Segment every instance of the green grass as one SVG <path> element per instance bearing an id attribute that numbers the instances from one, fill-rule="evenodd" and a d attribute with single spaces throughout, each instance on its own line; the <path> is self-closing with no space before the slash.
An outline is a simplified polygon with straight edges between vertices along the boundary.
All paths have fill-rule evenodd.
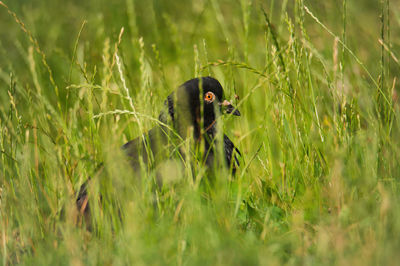
<path id="1" fill-rule="evenodd" d="M 0 254 L 3 265 L 19 263 L 36 265 L 53 264 L 121 264 L 224 265 L 235 264 L 388 265 L 399 262 L 400 234 L 400 111 L 399 105 L 400 9 L 397 1 L 382 0 L 336 1 L 299 0 L 281 1 L 222 0 L 186 1 L 136 1 L 132 0 L 44 1 L 2 0 L 0 7 Z M 220 125 L 242 152 L 241 166 L 232 178 L 224 168 L 210 187 L 199 181 L 208 179 L 201 162 L 188 155 L 179 166 L 164 164 L 165 186 L 154 194 L 154 173 L 144 171 L 141 181 L 133 177 L 120 150 L 122 144 L 154 126 L 163 101 L 172 90 L 188 79 L 211 74 L 221 82 L 229 99 L 233 99 L 243 115 L 239 118 L 229 116 L 221 118 Z M 89 189 L 92 218 L 83 222 L 74 206 L 80 185 L 91 176 L 92 180 Z"/>

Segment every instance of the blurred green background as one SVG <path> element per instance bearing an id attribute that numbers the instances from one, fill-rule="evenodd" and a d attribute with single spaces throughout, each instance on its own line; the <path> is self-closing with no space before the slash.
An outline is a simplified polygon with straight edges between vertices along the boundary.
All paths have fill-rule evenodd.
<path id="1" fill-rule="evenodd" d="M 121 47 L 129 73 L 128 81 L 133 85 L 137 82 L 136 72 L 138 72 L 137 52 L 135 45 L 139 38 L 143 38 L 148 58 L 154 59 L 151 46 L 155 44 L 162 58 L 163 67 L 168 72 L 166 76 L 168 83 L 174 82 L 171 86 L 193 77 L 194 67 L 188 68 L 187 62 L 194 64 L 194 44 L 201 50 L 205 41 L 208 47 L 208 56 L 210 61 L 232 57 L 261 66 L 264 58 L 258 56 L 263 47 L 265 24 L 261 10 L 263 6 L 271 15 L 271 21 L 276 28 L 283 43 L 288 40 L 288 32 L 285 23 L 286 12 L 294 22 L 298 15 L 295 10 L 295 1 L 145 1 L 87 1 L 83 3 L 76 1 L 59 2 L 55 1 L 4 1 L 19 17 L 26 25 L 28 30 L 37 38 L 39 45 L 46 54 L 50 65 L 56 74 L 55 78 L 58 84 L 66 86 L 69 68 L 64 64 L 70 64 L 76 39 L 83 22 L 87 22 L 79 40 L 84 61 L 91 66 L 101 63 L 105 39 L 114 45 L 123 26 L 124 32 Z M 347 44 L 368 67 L 373 74 L 378 75 L 381 46 L 378 41 L 381 35 L 381 1 L 362 0 L 357 2 L 351 1 L 346 2 L 346 32 Z M 2 81 L 14 67 L 16 76 L 25 77 L 26 65 L 23 52 L 28 49 L 27 35 L 21 31 L 11 16 L 4 9 L 1 18 Z M 343 1 L 305 1 L 305 5 L 334 33 L 342 38 L 343 24 Z M 304 23 L 311 42 L 327 60 L 332 60 L 333 38 L 305 14 Z M 393 51 L 399 50 L 398 37 L 398 1 L 391 1 L 389 14 L 390 18 L 391 43 Z M 182 77 L 177 77 L 171 71 L 182 73 Z M 393 64 L 393 71 L 398 71 Z M 247 11 L 243 15 L 243 7 Z M 243 26 L 245 18 L 247 25 Z M 6 96 L 3 91 L 2 97 Z"/>
<path id="2" fill-rule="evenodd" d="M 1 259 L 3 264 L 65 264 L 74 265 L 93 264 L 254 265 L 311 264 L 395 265 L 399 259 L 400 209 L 399 201 L 400 149 L 399 114 L 400 0 L 317 1 L 290 0 L 268 1 L 236 0 L 160 1 L 121 0 L 111 1 L 48 1 L 2 0 L 0 7 L 0 130 L 1 172 L 0 217 Z M 213 187 L 207 189 L 192 182 L 193 176 L 206 179 L 204 167 L 197 161 L 165 173 L 167 184 L 155 195 L 152 190 L 154 173 L 147 173 L 140 190 L 123 160 L 119 147 L 126 141 L 140 135 L 139 123 L 146 131 L 154 125 L 164 99 L 175 88 L 187 80 L 201 75 L 212 75 L 222 83 L 227 98 L 233 100 L 243 114 L 240 118 L 222 117 L 221 122 L 225 132 L 242 151 L 241 166 L 233 178 L 225 168 Z M 80 218 L 75 207 L 76 196 L 81 184 L 91 177 L 93 181 L 89 189 L 92 218 L 84 221 Z M 140 116 L 138 120 L 131 114 L 130 98 Z"/>

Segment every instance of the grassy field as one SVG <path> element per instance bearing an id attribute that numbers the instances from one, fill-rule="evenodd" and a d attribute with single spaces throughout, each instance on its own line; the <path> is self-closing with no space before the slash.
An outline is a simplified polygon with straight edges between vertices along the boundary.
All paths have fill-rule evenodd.
<path id="1" fill-rule="evenodd" d="M 400 102 L 399 98 L 400 42 L 400 1 L 378 0 L 290 0 L 260 1 L 244 0 L 150 1 L 120 0 L 116 1 L 1 0 L 0 7 L 0 254 L 3 265 L 19 263 L 33 265 L 164 265 L 298 265 L 394 265 L 400 261 Z M 163 188 L 154 194 L 154 173 L 145 171 L 139 183 L 125 162 L 120 146 L 154 126 L 164 99 L 175 88 L 188 79 L 207 75 L 215 76 L 223 85 L 227 98 L 233 100 L 242 113 L 241 117 L 224 116 L 218 123 L 242 152 L 241 165 L 234 177 L 223 167 L 210 187 L 199 181 L 208 179 L 202 162 L 187 156 L 180 165 L 165 165 Z M 92 217 L 85 222 L 74 207 L 79 186 L 90 177 L 89 197 Z"/>

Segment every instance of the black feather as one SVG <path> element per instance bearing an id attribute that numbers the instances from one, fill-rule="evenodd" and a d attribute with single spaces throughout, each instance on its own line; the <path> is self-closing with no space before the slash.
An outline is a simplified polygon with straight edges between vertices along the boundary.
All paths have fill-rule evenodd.
<path id="1" fill-rule="evenodd" d="M 196 140 L 204 139 L 205 147 L 206 164 L 210 166 L 214 163 L 214 149 L 215 145 L 216 129 L 216 121 L 217 117 L 220 112 L 215 112 L 216 107 L 221 109 L 224 98 L 223 89 L 220 83 L 215 79 L 211 77 L 202 77 L 189 80 L 177 88 L 174 92 L 169 95 L 164 103 L 164 110 L 160 113 L 159 118 L 160 123 L 143 135 L 123 144 L 122 149 L 126 154 L 133 169 L 138 171 L 141 161 L 146 165 L 151 165 L 152 162 L 157 163 L 167 159 L 172 156 L 175 149 L 175 143 L 179 138 L 184 139 L 187 137 L 188 129 L 193 127 L 193 135 Z M 224 133 L 223 138 L 223 147 L 227 166 L 232 168 L 233 173 L 239 165 L 239 161 L 236 155 L 242 156 L 240 152 L 230 139 Z M 87 183 L 83 183 L 77 198 L 77 205 L 80 210 L 87 207 Z M 202 100 L 206 92 L 212 92 L 215 96 L 214 102 L 210 103 Z M 229 102 L 228 112 L 233 112 L 234 115 L 241 115 Z M 204 135 L 201 137 L 201 120 L 203 123 Z M 201 117 L 201 104 L 203 104 L 203 117 Z"/>

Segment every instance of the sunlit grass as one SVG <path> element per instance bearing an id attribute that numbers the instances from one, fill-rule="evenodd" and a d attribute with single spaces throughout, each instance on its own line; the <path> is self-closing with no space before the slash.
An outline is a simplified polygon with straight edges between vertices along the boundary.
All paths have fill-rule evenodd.
<path id="1" fill-rule="evenodd" d="M 395 264 L 399 258 L 400 210 L 399 202 L 400 150 L 398 76 L 400 9 L 388 0 L 376 1 L 269 1 L 261 3 L 249 0 L 233 1 L 87 1 L 83 4 L 74 2 L 44 1 L 36 5 L 14 0 L 0 2 L 0 151 L 0 243 L 2 264 L 176 264 L 180 265 L 273 264 Z M 162 188 L 156 189 L 157 172 L 143 168 L 139 179 L 126 163 L 120 146 L 155 126 L 165 97 L 189 78 L 210 75 L 220 80 L 228 99 L 232 100 L 242 113 L 241 117 L 226 116 L 217 121 L 243 154 L 235 176 L 231 176 L 228 169 L 220 168 L 216 174 L 208 171 L 195 152 L 186 152 L 184 157 L 161 165 L 159 169 L 165 181 Z M 89 198 L 91 217 L 85 220 L 76 209 L 75 201 L 81 185 L 90 178 Z M 190 151 L 192 139 L 185 139 L 178 145 Z"/>

